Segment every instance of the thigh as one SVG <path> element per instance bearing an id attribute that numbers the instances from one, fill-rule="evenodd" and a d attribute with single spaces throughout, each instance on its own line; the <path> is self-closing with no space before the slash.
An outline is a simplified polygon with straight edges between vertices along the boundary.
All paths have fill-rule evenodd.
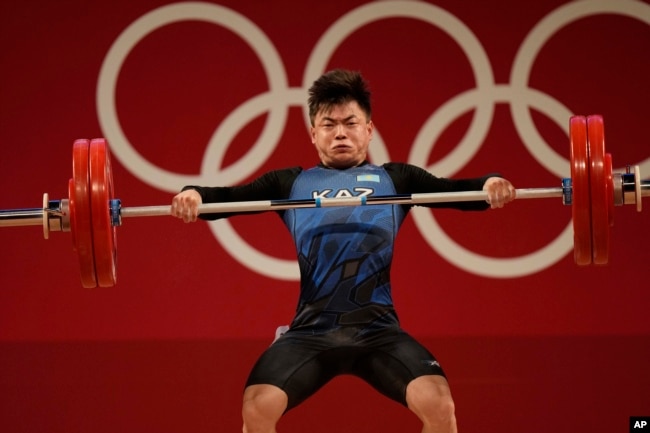
<path id="1" fill-rule="evenodd" d="M 246 383 L 246 387 L 264 384 L 273 385 L 284 391 L 288 395 L 287 410 L 296 406 L 313 394 L 337 374 L 335 366 L 327 362 L 323 358 L 330 348 L 316 337 L 312 336 L 298 336 L 284 335 L 268 348 L 260 357 L 254 366 Z"/>
<path id="2" fill-rule="evenodd" d="M 370 345 L 367 354 L 356 363 L 354 374 L 362 378 L 381 393 L 407 407 L 406 394 L 407 386 L 415 379 L 423 376 L 432 375 L 445 377 L 444 371 L 433 355 L 420 343 L 403 331 L 391 332 L 374 339 Z"/>

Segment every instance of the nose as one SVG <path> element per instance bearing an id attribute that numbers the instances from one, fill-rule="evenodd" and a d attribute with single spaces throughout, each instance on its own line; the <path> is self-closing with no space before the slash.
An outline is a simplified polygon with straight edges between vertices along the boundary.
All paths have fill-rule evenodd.
<path id="1" fill-rule="evenodd" d="M 335 131 L 337 139 L 344 138 L 346 137 L 345 126 L 342 124 L 338 124 Z"/>

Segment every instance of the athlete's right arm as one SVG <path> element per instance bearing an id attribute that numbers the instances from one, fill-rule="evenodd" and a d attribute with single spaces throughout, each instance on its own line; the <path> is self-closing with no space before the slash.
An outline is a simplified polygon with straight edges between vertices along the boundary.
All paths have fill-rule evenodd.
<path id="1" fill-rule="evenodd" d="M 211 220 L 232 216 L 232 213 L 199 214 L 198 209 L 202 203 L 214 203 L 284 199 L 288 198 L 295 178 L 303 170 L 298 167 L 271 171 L 266 173 L 249 183 L 243 185 L 230 187 L 217 187 L 187 186 L 183 188 L 181 192 L 173 197 L 171 208 L 172 215 L 186 222 L 195 222 L 197 218 Z"/>

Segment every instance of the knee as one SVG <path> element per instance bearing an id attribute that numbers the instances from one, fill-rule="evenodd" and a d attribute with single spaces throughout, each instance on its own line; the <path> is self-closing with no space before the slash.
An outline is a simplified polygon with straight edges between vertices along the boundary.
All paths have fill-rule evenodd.
<path id="1" fill-rule="evenodd" d="M 409 407 L 420 419 L 425 425 L 438 426 L 447 426 L 455 424 L 455 405 L 451 396 L 438 396 L 431 395 L 427 396 L 421 396 L 410 403 Z"/>
<path id="2" fill-rule="evenodd" d="M 287 404 L 286 394 L 277 388 L 263 385 L 250 387 L 245 391 L 242 407 L 243 429 L 243 433 L 251 433 L 274 432 L 275 426 L 286 408 Z"/>
<path id="3" fill-rule="evenodd" d="M 410 410 L 414 412 L 420 419 L 425 426 L 434 426 L 441 429 L 441 431 L 455 431 L 454 427 L 456 423 L 455 418 L 455 405 L 448 387 L 444 378 L 434 378 L 425 377 L 411 383 L 407 389 L 407 404 Z"/>
<path id="4" fill-rule="evenodd" d="M 449 396 L 445 397 L 441 397 L 432 404 L 431 416 L 433 418 L 429 421 L 433 424 L 450 425 L 455 424 L 455 405 L 453 399 Z"/>
<path id="5" fill-rule="evenodd" d="M 264 422 L 264 410 L 254 398 L 244 400 L 242 405 L 243 433 L 254 433 L 261 430 L 258 427 Z"/>

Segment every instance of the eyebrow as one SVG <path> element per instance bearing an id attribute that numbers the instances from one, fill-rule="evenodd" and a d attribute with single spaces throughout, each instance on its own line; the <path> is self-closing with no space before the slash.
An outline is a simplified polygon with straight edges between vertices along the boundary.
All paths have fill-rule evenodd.
<path id="1" fill-rule="evenodd" d="M 345 121 L 343 122 L 348 121 L 354 119 L 359 119 L 359 117 L 357 115 L 353 114 L 341 120 Z M 324 116 L 321 120 L 322 121 L 331 121 L 333 122 L 338 120 L 336 119 L 328 116 Z"/>

